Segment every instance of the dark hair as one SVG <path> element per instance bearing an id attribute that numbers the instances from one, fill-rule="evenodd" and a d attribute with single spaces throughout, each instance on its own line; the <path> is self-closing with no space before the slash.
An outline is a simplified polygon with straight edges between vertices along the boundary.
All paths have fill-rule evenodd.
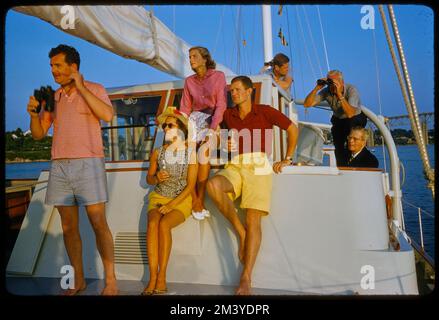
<path id="1" fill-rule="evenodd" d="M 249 77 L 245 76 L 237 76 L 231 80 L 231 83 L 233 83 L 237 81 L 240 81 L 246 89 L 253 88 L 253 84 L 251 79 Z"/>
<path id="2" fill-rule="evenodd" d="M 290 59 L 285 55 L 281 53 L 279 53 L 275 55 L 272 61 L 273 63 L 273 65 L 281 66 L 290 61 Z"/>
<path id="3" fill-rule="evenodd" d="M 273 67 L 276 65 L 280 67 L 286 63 L 288 63 L 290 60 L 287 56 L 281 53 L 279 53 L 274 56 L 274 57 L 270 62 L 266 63 L 265 64 L 265 65 L 269 65 Z"/>
<path id="4" fill-rule="evenodd" d="M 64 59 L 66 63 L 70 65 L 74 63 L 77 65 L 79 71 L 80 63 L 80 56 L 77 50 L 74 48 L 70 46 L 62 44 L 61 44 L 56 47 L 51 49 L 49 53 L 49 58 L 51 58 L 61 53 L 65 55 Z"/>
<path id="5" fill-rule="evenodd" d="M 199 46 L 196 46 L 189 49 L 189 52 L 193 50 L 197 50 L 203 58 L 204 59 L 206 59 L 206 68 L 209 69 L 214 69 L 216 68 L 216 64 L 214 60 L 213 60 L 209 51 L 207 48 Z"/>
<path id="6" fill-rule="evenodd" d="M 180 119 L 176 118 L 179 129 L 183 132 L 184 136 L 184 140 L 187 140 L 188 136 L 188 130 L 186 126 L 184 124 Z"/>

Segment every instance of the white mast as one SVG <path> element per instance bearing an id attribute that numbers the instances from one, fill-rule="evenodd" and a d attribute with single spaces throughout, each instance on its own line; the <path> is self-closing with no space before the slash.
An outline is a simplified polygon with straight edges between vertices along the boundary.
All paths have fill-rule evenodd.
<path id="1" fill-rule="evenodd" d="M 264 62 L 268 62 L 272 60 L 273 56 L 272 34 L 271 10 L 271 5 L 262 5 L 262 10 L 263 28 L 264 50 Z"/>

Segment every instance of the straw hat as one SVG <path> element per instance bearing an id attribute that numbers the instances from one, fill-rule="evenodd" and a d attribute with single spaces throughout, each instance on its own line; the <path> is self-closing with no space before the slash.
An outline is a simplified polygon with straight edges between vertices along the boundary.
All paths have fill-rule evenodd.
<path id="1" fill-rule="evenodd" d="M 167 117 L 173 117 L 181 121 L 186 127 L 187 129 L 188 125 L 188 118 L 185 114 L 181 112 L 174 106 L 168 106 L 165 111 L 160 114 L 157 118 L 157 123 L 160 125 L 164 123 Z"/>

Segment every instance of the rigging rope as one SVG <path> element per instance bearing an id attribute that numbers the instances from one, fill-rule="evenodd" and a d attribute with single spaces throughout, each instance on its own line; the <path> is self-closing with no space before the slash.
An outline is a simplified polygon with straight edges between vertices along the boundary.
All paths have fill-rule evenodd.
<path id="1" fill-rule="evenodd" d="M 175 22 L 176 18 L 175 14 L 176 10 L 175 5 L 173 5 L 173 30 L 172 30 L 175 35 Z"/>
<path id="2" fill-rule="evenodd" d="M 325 37 L 324 36 L 322 24 L 321 19 L 319 7 L 317 4 L 317 9 L 318 17 L 320 25 L 320 28 L 322 36 L 324 48 L 325 56 L 326 57 L 327 71 L 330 71 L 330 68 L 328 56 L 326 45 Z"/>
<path id="3" fill-rule="evenodd" d="M 313 67 L 313 65 L 308 51 L 307 44 L 305 40 L 303 29 L 299 14 L 298 7 L 296 7 L 296 14 L 299 24 L 299 28 L 301 33 L 301 37 L 304 44 L 305 52 L 306 53 L 313 77 L 316 79 L 317 77 Z"/>
<path id="4" fill-rule="evenodd" d="M 288 36 L 289 49 L 290 61 L 291 71 L 291 75 L 293 79 L 293 80 L 296 78 L 293 76 L 293 72 L 295 69 L 293 66 L 293 61 L 295 61 L 295 59 L 293 59 L 292 50 L 293 43 L 291 40 L 290 26 L 288 10 L 288 6 L 286 6 L 286 16 L 287 20 Z M 294 97 L 297 97 L 296 92 L 296 88 L 295 83 L 296 81 L 293 81 L 293 89 Z"/>
<path id="5" fill-rule="evenodd" d="M 307 25 L 308 29 L 308 32 L 310 36 L 312 46 L 317 62 L 318 67 L 320 72 L 320 75 L 323 76 L 324 74 L 321 67 L 320 62 L 319 55 L 318 57 L 317 51 L 311 29 L 306 11 L 305 6 L 302 5 L 302 9 L 304 13 L 305 21 Z"/>
<path id="6" fill-rule="evenodd" d="M 213 56 L 215 56 L 216 51 L 219 38 L 220 33 L 222 29 L 223 18 L 224 14 L 224 7 L 223 5 L 221 12 L 220 20 L 218 29 L 215 42 L 213 53 Z"/>
<path id="7" fill-rule="evenodd" d="M 428 187 L 432 190 L 433 197 L 435 196 L 434 179 L 434 170 L 430 166 L 428 155 L 423 138 L 420 132 L 419 120 L 417 116 L 417 109 L 413 94 L 411 91 L 411 85 L 405 60 L 398 29 L 396 23 L 396 19 L 394 15 L 392 6 L 388 7 L 396 42 L 398 46 L 400 56 L 403 69 L 407 79 L 407 84 L 410 84 L 408 87 L 410 95 L 410 101 L 401 73 L 396 57 L 388 28 L 383 6 L 379 4 L 379 8 L 389 48 L 394 66 L 397 74 L 404 100 L 406 105 L 414 135 L 420 152 L 424 167 L 424 172 L 429 182 Z"/>
<path id="8" fill-rule="evenodd" d="M 253 17 L 251 32 L 251 36 L 250 43 L 249 52 L 253 52 L 255 35 L 256 16 L 255 10 L 256 11 L 255 7 L 253 7 L 253 11 L 251 16 Z M 250 74 L 253 74 L 253 67 L 254 63 L 250 63 Z"/>

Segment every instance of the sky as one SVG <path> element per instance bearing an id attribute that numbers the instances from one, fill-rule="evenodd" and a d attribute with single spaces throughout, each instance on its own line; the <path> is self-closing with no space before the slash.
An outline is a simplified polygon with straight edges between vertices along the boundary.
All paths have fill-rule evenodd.
<path id="1" fill-rule="evenodd" d="M 324 76 L 328 68 L 325 56 L 324 42 L 326 46 L 330 69 L 342 70 L 346 82 L 355 85 L 359 91 L 362 104 L 378 114 L 389 116 L 407 114 L 399 85 L 385 37 L 378 6 L 374 6 L 375 20 L 375 30 L 362 30 L 360 23 L 365 14 L 361 12 L 362 5 L 319 5 L 320 22 L 316 5 L 283 5 L 282 14 L 278 15 L 279 5 L 272 5 L 273 53 L 282 52 L 291 58 L 294 82 L 292 93 L 296 99 L 303 99 L 314 86 L 317 78 Z M 27 102 L 34 89 L 44 85 L 57 87 L 50 72 L 48 53 L 52 47 L 62 43 L 74 46 L 81 54 L 81 71 L 85 79 L 110 87 L 171 81 L 176 78 L 137 61 L 123 58 L 83 40 L 67 34 L 42 20 L 11 10 L 7 12 L 5 34 L 5 129 L 9 131 L 20 127 L 24 130 L 29 129 L 29 116 L 26 111 Z M 152 5 L 154 15 L 191 46 L 200 45 L 208 48 L 216 61 L 229 67 L 237 74 L 258 74 L 263 64 L 262 16 L 261 5 Z M 434 27 L 433 12 L 429 7 L 417 5 L 395 5 L 394 9 L 419 112 L 434 112 Z M 299 120 L 328 123 L 331 113 L 313 107 L 306 112 L 302 106 L 298 106 Z M 289 46 L 283 46 L 278 36 L 280 28 Z M 149 4 L 145 9 L 152 9 Z"/>

